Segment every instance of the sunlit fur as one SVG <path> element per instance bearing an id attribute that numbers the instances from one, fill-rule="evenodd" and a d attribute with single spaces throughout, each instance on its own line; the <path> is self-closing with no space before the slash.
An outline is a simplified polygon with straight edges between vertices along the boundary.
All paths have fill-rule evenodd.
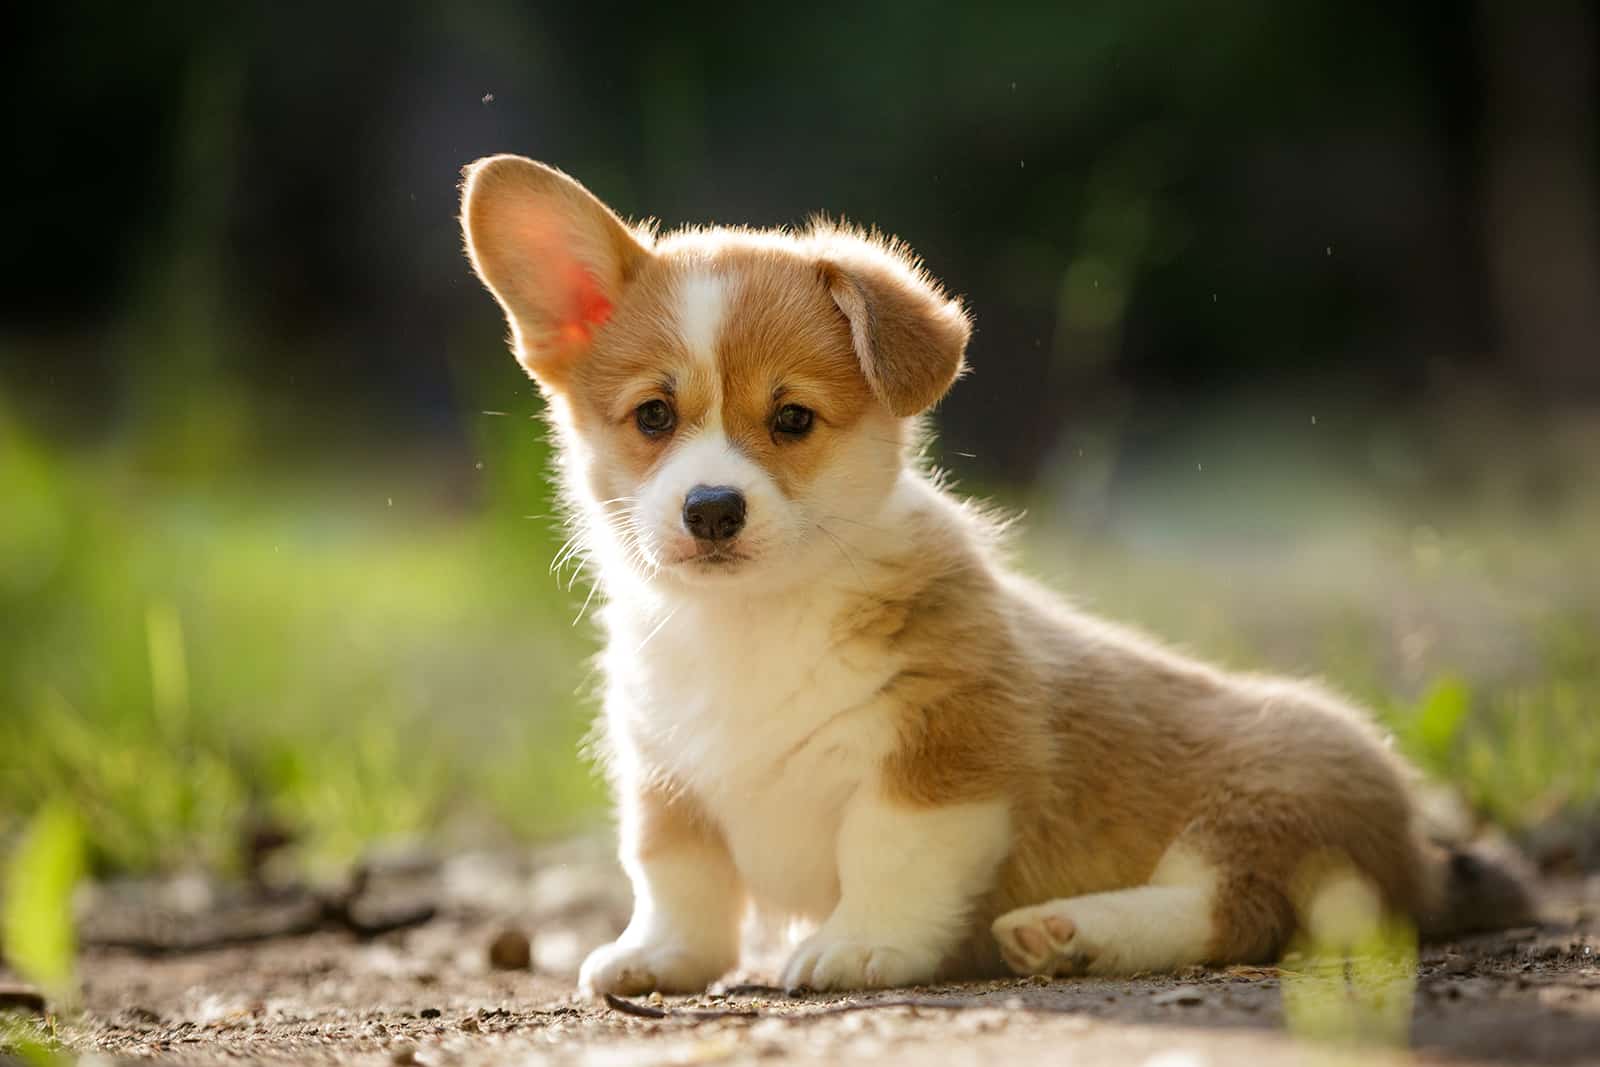
<path id="1" fill-rule="evenodd" d="M 1227 674 L 1077 611 L 1008 568 L 992 521 L 942 488 L 912 461 L 917 419 L 962 373 L 969 319 L 898 242 L 828 223 L 791 233 L 704 228 L 665 235 L 626 224 L 568 176 L 525 159 L 495 156 L 467 169 L 462 217 L 473 266 L 507 312 L 513 350 L 547 396 L 578 541 L 603 596 L 604 758 L 618 801 L 622 861 L 635 885 L 635 914 L 625 933 L 586 962 L 580 981 L 592 991 L 699 990 L 738 962 L 740 917 L 749 903 L 814 924 L 781 976 L 788 985 L 844 989 L 1004 971 L 1109 973 L 1267 959 L 1280 950 L 1326 875 L 1358 879 L 1385 907 L 1437 932 L 1466 921 L 1470 897 L 1421 838 L 1411 798 L 1410 773 L 1364 714 L 1311 684 Z M 747 524 L 734 542 L 713 548 L 690 537 L 681 512 L 695 485 L 736 487 L 747 499 Z M 645 433 L 636 413 L 649 400 L 669 404 L 676 420 L 668 432 Z M 786 437 L 774 425 L 786 403 L 815 412 L 810 433 Z"/>

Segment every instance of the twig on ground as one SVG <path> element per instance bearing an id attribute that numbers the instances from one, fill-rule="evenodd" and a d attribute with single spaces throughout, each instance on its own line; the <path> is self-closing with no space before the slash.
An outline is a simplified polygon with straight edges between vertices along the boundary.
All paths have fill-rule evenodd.
<path id="1" fill-rule="evenodd" d="M 636 1003 L 610 993 L 604 993 L 603 998 L 606 1004 L 611 1008 L 621 1013 L 638 1017 L 654 1019 L 666 1018 L 669 1013 L 665 1010 L 642 1004 Z"/>
<path id="2" fill-rule="evenodd" d="M 972 1002 L 910 997 L 829 1004 L 816 1009 L 787 1012 L 765 1011 L 758 1007 L 724 1009 L 662 1008 L 643 1004 L 607 993 L 602 996 L 608 1006 L 622 1014 L 654 1020 L 679 1019 L 695 1023 L 731 1018 L 783 1018 L 803 1020 L 877 1009 L 901 1008 L 961 1011 L 989 1006 Z M 735 990 L 748 990 L 784 993 L 774 987 L 750 985 L 731 987 L 728 992 Z M 796 1005 L 808 1003 L 802 1000 L 793 1000 Z"/>

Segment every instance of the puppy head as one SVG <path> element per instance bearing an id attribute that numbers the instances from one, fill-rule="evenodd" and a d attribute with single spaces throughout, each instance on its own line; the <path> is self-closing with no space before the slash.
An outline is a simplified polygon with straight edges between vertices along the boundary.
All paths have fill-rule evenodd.
<path id="1" fill-rule="evenodd" d="M 891 490 L 905 461 L 909 421 L 940 399 L 960 373 L 970 325 L 961 305 L 945 296 L 904 247 L 880 237 L 822 224 L 802 234 L 718 229 L 686 231 L 662 237 L 627 225 L 582 186 L 559 171 L 517 156 L 481 159 L 466 170 L 462 218 L 472 265 L 507 313 L 514 353 L 546 394 L 561 437 L 568 486 L 609 566 L 622 566 L 651 579 L 698 585 L 773 585 L 802 578 L 816 565 L 843 564 Z"/>

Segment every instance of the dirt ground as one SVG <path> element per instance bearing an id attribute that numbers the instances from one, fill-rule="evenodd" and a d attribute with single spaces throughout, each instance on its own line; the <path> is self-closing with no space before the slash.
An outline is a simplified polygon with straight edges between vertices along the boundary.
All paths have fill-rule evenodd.
<path id="1" fill-rule="evenodd" d="M 1024 980 L 835 996 L 790 997 L 759 984 L 771 974 L 758 967 L 702 997 L 637 1000 L 616 1006 L 582 1000 L 573 993 L 573 973 L 585 952 L 621 927 L 628 895 L 600 845 L 583 843 L 533 856 L 471 855 L 440 861 L 401 858 L 376 865 L 359 896 L 217 889 L 200 879 L 99 888 L 84 901 L 83 1012 L 58 1019 L 59 1039 L 85 1062 L 493 1065 L 763 1063 L 1063 1063 L 1193 1067 L 1229 1063 L 1600 1063 L 1600 877 L 1546 885 L 1547 923 L 1423 950 L 1416 970 L 1385 980 L 1398 1016 L 1367 1015 L 1337 986 L 1335 1009 L 1351 1011 L 1333 1041 L 1305 1036 L 1311 1024 L 1284 1006 L 1284 988 L 1311 981 L 1308 962 L 1125 980 Z"/>

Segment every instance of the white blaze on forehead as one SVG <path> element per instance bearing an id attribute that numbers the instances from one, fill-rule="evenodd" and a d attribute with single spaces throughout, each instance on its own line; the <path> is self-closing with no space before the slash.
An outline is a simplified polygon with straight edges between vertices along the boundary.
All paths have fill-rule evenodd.
<path id="1" fill-rule="evenodd" d="M 682 341 L 698 363 L 709 370 L 714 370 L 717 362 L 717 344 L 727 303 L 727 285 L 725 279 L 706 270 L 696 270 L 680 280 L 677 295 L 677 328 Z"/>

